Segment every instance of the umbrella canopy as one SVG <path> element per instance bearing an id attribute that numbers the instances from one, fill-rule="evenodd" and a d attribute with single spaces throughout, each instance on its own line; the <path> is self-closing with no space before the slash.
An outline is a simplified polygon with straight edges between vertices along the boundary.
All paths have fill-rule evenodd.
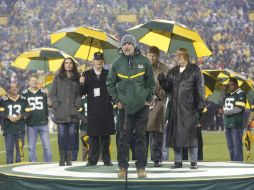
<path id="1" fill-rule="evenodd" d="M 51 34 L 51 42 L 52 46 L 62 50 L 66 52 L 75 57 L 91 61 L 95 52 L 103 52 L 105 61 L 108 64 L 112 63 L 119 55 L 117 50 L 120 46 L 119 42 L 116 38 L 102 30 L 86 26 L 82 26 L 74 28 L 72 27 L 63 29 Z"/>
<path id="2" fill-rule="evenodd" d="M 54 72 L 58 70 L 61 66 L 62 63 L 64 59 L 69 57 L 73 58 L 71 55 L 67 54 L 62 51 L 52 48 L 46 48 L 42 47 L 44 48 L 32 49 L 23 53 L 17 57 L 15 61 L 11 63 L 11 66 L 22 69 L 27 70 L 42 70 L 46 72 Z M 73 60 L 77 63 L 76 59 Z"/>
<path id="3" fill-rule="evenodd" d="M 182 47 L 187 49 L 190 56 L 195 57 L 201 57 L 210 56 L 212 53 L 208 48 L 200 36 L 197 31 L 174 21 L 162 20 L 153 20 L 144 24 L 138 25 L 131 28 L 126 31 L 134 36 L 138 41 L 147 45 L 152 46 L 157 46 L 161 50 L 165 52 L 171 53 L 175 53 L 177 49 L 182 48 Z"/>
<path id="4" fill-rule="evenodd" d="M 204 77 L 205 87 L 205 96 L 206 98 L 213 94 L 214 91 L 216 86 L 216 82 L 217 82 L 216 78 L 215 78 L 208 73 L 204 71 L 202 71 Z"/>
<path id="5" fill-rule="evenodd" d="M 209 97 L 208 96 L 208 100 L 215 101 L 213 102 L 217 103 L 219 95 L 218 94 L 223 90 L 222 86 L 228 84 L 230 77 L 233 77 L 237 79 L 239 87 L 243 90 L 246 96 L 247 100 L 246 108 L 250 108 L 254 104 L 253 99 L 254 101 L 254 92 L 253 81 L 250 79 L 248 79 L 244 76 L 238 73 L 228 69 L 223 69 L 225 70 L 206 70 L 202 71 L 205 72 L 217 79 L 217 81 L 215 87 L 215 93 Z"/>

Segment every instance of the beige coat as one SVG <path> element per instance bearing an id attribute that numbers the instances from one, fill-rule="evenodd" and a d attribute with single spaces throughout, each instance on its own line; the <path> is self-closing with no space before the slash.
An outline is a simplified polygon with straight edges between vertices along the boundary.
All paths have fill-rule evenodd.
<path id="1" fill-rule="evenodd" d="M 165 109 L 166 97 L 165 91 L 161 88 L 157 79 L 158 75 L 162 72 L 165 74 L 167 74 L 169 69 L 168 68 L 166 65 L 160 62 L 159 62 L 154 66 L 153 67 L 154 77 L 156 85 L 155 88 L 155 94 L 153 100 L 152 106 L 150 107 L 149 118 L 148 122 L 147 129 L 146 131 L 151 132 L 158 132 L 163 133 L 164 121 L 164 113 Z"/>

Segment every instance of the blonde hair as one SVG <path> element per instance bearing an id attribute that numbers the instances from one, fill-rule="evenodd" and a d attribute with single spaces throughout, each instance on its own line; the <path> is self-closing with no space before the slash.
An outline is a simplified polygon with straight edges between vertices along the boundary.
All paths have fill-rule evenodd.
<path id="1" fill-rule="evenodd" d="M 181 53 L 185 55 L 187 60 L 189 59 L 189 54 L 187 49 L 185 48 L 180 48 L 176 51 L 179 52 L 183 52 Z"/>

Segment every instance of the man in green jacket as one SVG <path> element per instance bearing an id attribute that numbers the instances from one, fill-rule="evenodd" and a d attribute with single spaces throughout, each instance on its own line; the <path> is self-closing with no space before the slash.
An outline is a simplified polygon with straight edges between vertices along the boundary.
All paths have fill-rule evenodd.
<path id="1" fill-rule="evenodd" d="M 112 97 L 114 102 L 117 106 L 119 117 L 119 129 L 118 152 L 117 156 L 119 169 L 118 176 L 123 179 L 126 175 L 126 172 L 129 165 L 128 162 L 131 133 L 132 134 L 135 129 L 136 138 L 135 143 L 136 163 L 137 173 L 139 178 L 143 178 L 146 177 L 145 167 L 146 163 L 146 147 L 145 132 L 148 120 L 149 108 L 151 102 L 153 98 L 155 85 L 152 67 L 147 58 L 141 55 L 136 46 L 136 41 L 134 37 L 130 35 L 124 35 L 121 41 L 120 57 L 114 61 L 108 75 L 107 82 L 109 93 Z"/>

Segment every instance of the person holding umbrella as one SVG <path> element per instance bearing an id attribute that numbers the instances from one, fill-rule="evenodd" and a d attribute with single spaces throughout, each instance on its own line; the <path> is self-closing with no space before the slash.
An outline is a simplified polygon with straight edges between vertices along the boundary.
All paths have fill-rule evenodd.
<path id="1" fill-rule="evenodd" d="M 50 93 L 50 99 L 52 102 L 53 112 L 52 119 L 58 126 L 58 142 L 60 157 L 59 166 L 72 165 L 72 153 L 75 140 L 76 136 L 75 130 L 77 125 L 80 120 L 80 116 L 79 112 L 81 107 L 81 99 L 79 93 L 79 76 L 75 62 L 72 58 L 68 57 L 70 58 L 65 58 L 62 64 L 58 74 L 55 76 Z"/>
<path id="2" fill-rule="evenodd" d="M 115 133 L 114 119 L 113 112 L 113 108 L 106 84 L 107 75 L 109 71 L 103 68 L 104 60 L 103 53 L 99 52 L 95 52 L 93 62 L 93 68 L 89 70 L 82 74 L 80 78 L 80 95 L 87 95 L 87 134 L 89 137 L 89 149 L 88 162 L 85 166 L 92 166 L 97 165 L 98 159 L 99 161 L 100 152 L 102 152 L 102 158 L 104 165 L 108 166 L 112 166 L 109 149 L 110 143 L 110 135 Z"/>
<path id="3" fill-rule="evenodd" d="M 137 48 L 136 39 L 130 35 L 124 35 L 121 40 L 121 49 L 119 49 L 120 57 L 113 62 L 108 75 L 107 82 L 109 93 L 112 97 L 114 102 L 117 106 L 119 117 L 119 131 L 120 133 L 118 142 L 118 150 L 117 157 L 119 170 L 118 175 L 119 178 L 123 178 L 127 176 L 127 170 L 129 166 L 128 161 L 131 135 L 135 129 L 135 136 L 136 134 L 135 145 L 136 166 L 138 177 L 142 178 L 146 177 L 146 173 L 145 169 L 146 163 L 146 142 L 145 133 L 148 120 L 149 107 L 154 95 L 155 84 L 152 67 L 148 59 L 141 55 L 140 51 Z"/>
<path id="4" fill-rule="evenodd" d="M 171 168 L 182 168 L 182 153 L 181 151 L 183 147 L 188 147 L 190 152 L 191 169 L 198 169 L 197 162 L 198 142 L 196 128 L 198 123 L 198 119 L 202 112 L 205 107 L 205 89 L 203 76 L 200 68 L 195 64 L 189 63 L 189 56 L 188 52 L 185 48 L 181 48 L 176 51 L 176 60 L 178 65 L 174 67 L 170 70 L 166 76 L 163 73 L 159 74 L 158 79 L 161 86 L 167 93 L 171 93 L 172 97 L 171 117 L 170 118 L 167 127 L 167 146 L 173 147 L 175 156 L 175 161 Z"/>

